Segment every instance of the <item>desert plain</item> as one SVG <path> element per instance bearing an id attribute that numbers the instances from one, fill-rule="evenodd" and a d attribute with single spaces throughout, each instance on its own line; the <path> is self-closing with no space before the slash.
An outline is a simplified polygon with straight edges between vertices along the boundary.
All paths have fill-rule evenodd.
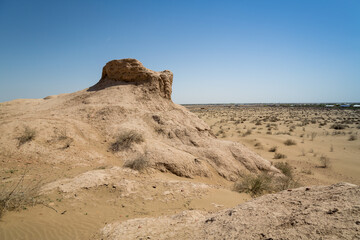
<path id="1" fill-rule="evenodd" d="M 189 110 L 195 113 L 210 126 L 214 134 L 219 138 L 240 142 L 255 152 L 272 162 L 287 162 L 294 167 L 294 171 L 301 185 L 309 185 L 329 184 L 343 181 L 356 184 L 360 184 L 360 144 L 359 140 L 360 124 L 360 109 L 348 109 L 339 107 L 328 107 L 324 104 L 253 104 L 249 105 L 233 104 L 217 105 L 186 105 Z M 290 139 L 290 144 L 284 143 Z"/>
<path id="2" fill-rule="evenodd" d="M 360 238 L 360 173 L 359 109 L 344 109 L 307 106 L 219 105 L 177 105 L 171 101 L 173 74 L 168 70 L 157 72 L 147 69 L 135 58 L 109 61 L 103 69 L 100 81 L 93 86 L 77 92 L 46 97 L 42 99 L 21 99 L 0 103 L 0 154 L 1 202 L 0 239 L 356 239 Z"/>

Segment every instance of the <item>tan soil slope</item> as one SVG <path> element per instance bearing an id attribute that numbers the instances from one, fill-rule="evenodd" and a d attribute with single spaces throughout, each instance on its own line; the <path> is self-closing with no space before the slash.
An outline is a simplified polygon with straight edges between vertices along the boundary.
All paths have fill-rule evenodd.
<path id="1" fill-rule="evenodd" d="M 305 187 L 264 196 L 230 209 L 211 214 L 199 211 L 186 211 L 180 214 L 166 217 L 134 219 L 123 222 L 109 224 L 102 229 L 102 239 L 360 239 L 360 186 L 345 183 L 341 183 L 330 186 L 316 186 L 309 188 Z"/>
<path id="2" fill-rule="evenodd" d="M 186 177 L 219 175 L 229 180 L 235 180 L 240 176 L 249 172 L 257 173 L 262 170 L 278 172 L 269 162 L 240 144 L 231 142 L 218 140 L 212 134 L 208 126 L 195 115 L 191 113 L 183 107 L 175 104 L 171 100 L 173 74 L 169 71 L 157 72 L 147 69 L 138 61 L 134 59 L 112 60 L 104 67 L 101 80 L 94 86 L 78 92 L 47 97 L 43 99 L 29 100 L 17 100 L 0 104 L 0 155 L 3 164 L 12 160 L 46 163 L 52 166 L 60 165 L 75 166 L 87 166 L 96 162 L 100 164 L 108 159 L 119 159 L 123 161 L 129 161 L 141 155 L 146 158 L 150 168 Z M 123 133 L 132 129 L 144 137 L 144 142 L 134 144 L 129 148 L 112 154 L 108 150 L 118 134 Z M 36 138 L 19 146 L 18 137 L 22 135 L 26 126 L 36 131 Z"/>

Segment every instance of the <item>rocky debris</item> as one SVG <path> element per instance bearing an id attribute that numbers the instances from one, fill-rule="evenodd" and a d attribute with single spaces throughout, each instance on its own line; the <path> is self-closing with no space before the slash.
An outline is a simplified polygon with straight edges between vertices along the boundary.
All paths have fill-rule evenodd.
<path id="1" fill-rule="evenodd" d="M 210 214 L 199 211 L 186 211 L 177 215 L 154 218 L 133 219 L 123 222 L 112 223 L 105 226 L 101 231 L 103 239 L 224 239 L 323 239 L 360 239 L 359 221 L 360 217 L 360 186 L 346 183 L 341 183 L 330 186 L 314 186 L 310 188 L 301 188 L 263 196 L 240 205 L 234 208 Z"/>

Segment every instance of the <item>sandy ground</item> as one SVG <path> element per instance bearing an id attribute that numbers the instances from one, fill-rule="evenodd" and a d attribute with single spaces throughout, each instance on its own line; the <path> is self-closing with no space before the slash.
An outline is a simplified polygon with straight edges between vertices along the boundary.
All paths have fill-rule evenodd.
<path id="1" fill-rule="evenodd" d="M 339 109 L 315 107 L 268 106 L 236 105 L 188 105 L 187 108 L 194 112 L 210 126 L 213 132 L 217 137 L 242 143 L 263 157 L 273 162 L 287 162 L 295 168 L 296 178 L 303 185 L 313 185 L 330 184 L 344 181 L 360 185 L 360 134 L 360 109 Z M 274 159 L 275 152 L 268 152 L 273 147 L 277 147 L 276 152 L 287 156 L 282 159 Z M 322 156 L 329 159 L 329 167 L 325 168 L 320 160 Z M 345 129 L 332 129 L 333 124 L 340 124 L 345 125 Z M 294 140 L 296 144 L 288 146 L 283 143 L 288 139 Z M 352 135 L 355 140 L 349 140 Z"/>
<path id="2" fill-rule="evenodd" d="M 199 179 L 185 179 L 169 174 L 140 174 L 134 171 L 124 172 L 122 168 L 114 168 L 108 169 L 96 169 L 80 175 L 75 179 L 70 178 L 46 185 L 45 192 L 47 192 L 44 203 L 19 211 L 7 212 L 0 224 L 0 239 L 98 239 L 99 229 L 114 221 L 124 221 L 135 218 L 164 216 L 178 214 L 185 210 L 197 210 L 214 212 L 226 208 L 233 207 L 252 198 L 246 194 L 240 194 L 230 190 L 225 187 L 227 183 L 222 187 L 204 183 Z M 102 178 L 108 173 L 108 178 Z"/>

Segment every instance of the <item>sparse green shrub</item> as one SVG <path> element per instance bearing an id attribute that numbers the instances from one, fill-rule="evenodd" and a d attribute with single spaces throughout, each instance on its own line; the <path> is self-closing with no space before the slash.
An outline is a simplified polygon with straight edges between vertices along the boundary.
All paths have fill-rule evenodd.
<path id="1" fill-rule="evenodd" d="M 27 142 L 34 140 L 35 136 L 36 136 L 36 132 L 35 129 L 32 129 L 27 126 L 25 126 L 25 128 L 21 135 L 17 138 L 18 142 L 18 146 L 20 146 L 26 143 Z"/>
<path id="2" fill-rule="evenodd" d="M 285 141 L 284 140 L 284 144 L 287 146 L 296 145 L 296 142 L 294 140 L 288 139 Z"/>
<path id="3" fill-rule="evenodd" d="M 234 191 L 241 192 L 249 193 L 251 196 L 256 197 L 267 193 L 271 193 L 280 191 L 291 188 L 297 187 L 298 183 L 291 178 L 287 176 L 279 177 L 275 177 L 267 173 L 262 173 L 258 175 L 245 175 L 241 180 L 237 181 L 234 185 Z"/>
<path id="4" fill-rule="evenodd" d="M 278 162 L 274 164 L 275 167 L 280 170 L 283 174 L 289 178 L 293 179 L 293 170 L 291 166 L 286 162 Z"/>
<path id="5" fill-rule="evenodd" d="M 274 159 L 282 159 L 288 157 L 286 155 L 279 153 L 275 153 L 274 155 Z"/>
<path id="6" fill-rule="evenodd" d="M 146 155 L 142 155 L 135 158 L 136 159 L 129 160 L 124 163 L 124 167 L 134 169 L 132 170 L 142 171 L 146 169 L 149 165 L 148 159 L 147 159 Z"/>
<path id="7" fill-rule="evenodd" d="M 130 131 L 126 131 L 117 136 L 117 137 L 114 143 L 111 144 L 110 149 L 114 152 L 120 151 L 131 147 L 132 144 L 136 143 L 140 143 L 144 141 L 143 135 L 139 133 L 134 130 L 128 130 Z"/>
<path id="8" fill-rule="evenodd" d="M 268 193 L 272 191 L 271 184 L 271 178 L 268 174 L 262 173 L 264 174 L 256 175 L 247 175 L 243 177 L 243 179 L 235 183 L 234 188 L 235 191 L 248 193 L 253 196 L 257 196 L 261 195 L 266 192 Z"/>

